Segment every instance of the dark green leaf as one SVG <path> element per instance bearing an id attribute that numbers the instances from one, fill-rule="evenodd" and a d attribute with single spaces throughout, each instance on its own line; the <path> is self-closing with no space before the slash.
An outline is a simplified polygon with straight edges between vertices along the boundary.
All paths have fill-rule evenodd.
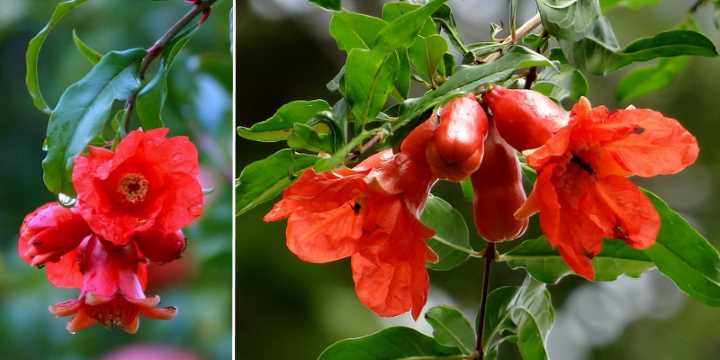
<path id="1" fill-rule="evenodd" d="M 652 193 L 645 191 L 646 194 L 654 204 L 661 218 L 661 228 L 655 244 L 644 252 L 657 266 L 659 270 L 675 282 L 678 287 L 692 297 L 709 305 L 720 306 L 720 256 L 715 248 L 683 218 L 668 207 L 664 201 Z"/>
<path id="2" fill-rule="evenodd" d="M 320 152 L 331 153 L 334 151 L 333 146 L 333 140 L 331 135 L 326 132 L 319 132 L 317 127 L 327 127 L 322 124 L 319 124 L 314 127 L 304 123 L 296 122 L 293 126 L 293 130 L 287 140 L 288 146 L 297 149 L 304 149 L 315 152 Z"/>
<path id="3" fill-rule="evenodd" d="M 305 169 L 311 166 L 317 161 L 317 157 L 304 154 L 299 154 L 290 149 L 283 149 L 262 160 L 251 163 L 242 170 L 236 182 L 236 217 L 259 205 L 275 198 L 286 188 L 290 185 L 296 176 Z"/>
<path id="4" fill-rule="evenodd" d="M 547 283 L 555 283 L 562 278 L 573 273 L 562 258 L 557 250 L 552 248 L 546 237 L 542 236 L 536 239 L 527 240 L 501 256 L 498 260 L 502 262 L 507 262 L 510 267 L 514 269 L 522 267 L 537 280 Z M 605 240 L 602 252 L 594 257 L 592 261 L 596 274 L 596 281 L 613 281 L 623 274 L 633 277 L 638 277 L 644 272 L 655 266 L 651 259 L 641 251 L 632 248 L 620 240 Z"/>
<path id="5" fill-rule="evenodd" d="M 168 87 L 167 82 L 168 77 L 177 55 L 185 46 L 197 29 L 197 25 L 175 37 L 172 42 L 168 44 L 161 60 L 155 77 L 151 80 L 142 88 L 137 97 L 136 104 L 136 108 L 140 123 L 144 129 L 160 128 L 164 126 L 161 115 L 167 96 Z"/>
<path id="6" fill-rule="evenodd" d="M 408 99 L 404 104 L 404 108 L 396 124 L 392 125 L 395 130 L 402 127 L 434 106 L 467 92 L 473 91 L 482 85 L 498 82 L 509 78 L 514 71 L 535 66 L 541 67 L 546 66 L 555 66 L 552 62 L 542 55 L 524 47 L 514 46 L 503 56 L 499 60 L 486 64 L 467 66 L 461 66 L 449 79 L 436 89 L 427 93 L 420 98 Z"/>
<path id="7" fill-rule="evenodd" d="M 617 7 L 624 7 L 632 9 L 638 9 L 647 6 L 656 5 L 660 3 L 660 0 L 600 0 L 600 5 L 603 10 L 608 10 Z"/>
<path id="8" fill-rule="evenodd" d="M 415 359 L 430 360 L 438 359 L 451 360 L 460 360 L 466 358 L 457 348 L 443 346 L 433 339 L 409 328 L 401 327 L 392 327 L 364 337 L 339 341 L 329 347 L 319 356 L 317 360 L 411 360 Z"/>
<path id="9" fill-rule="evenodd" d="M 29 41 L 26 53 L 26 86 L 36 108 L 49 115 L 53 111 L 46 102 L 42 94 L 40 86 L 37 67 L 38 67 L 39 55 L 46 39 L 52 30 L 61 20 L 70 11 L 86 2 L 88 0 L 68 0 L 57 4 L 50 19 L 44 28 Z"/>
<path id="10" fill-rule="evenodd" d="M 374 44 L 378 34 L 387 24 L 384 20 L 371 16 L 353 12 L 347 12 L 343 11 L 334 14 L 330 22 L 329 30 L 331 35 L 336 41 L 338 48 L 347 52 L 355 48 L 368 49 Z"/>
<path id="11" fill-rule="evenodd" d="M 131 49 L 124 51 L 115 51 L 107 53 L 84 78 L 67 88 L 61 97 L 56 108 L 51 115 L 47 131 L 47 154 L 42 164 L 44 173 L 43 178 L 48 189 L 52 192 L 73 195 L 74 191 L 71 180 L 72 169 L 75 156 L 84 151 L 87 145 L 103 128 L 109 116 L 114 100 L 125 100 L 140 87 L 140 82 L 137 76 L 138 64 L 147 51 L 143 49 Z"/>
<path id="12" fill-rule="evenodd" d="M 318 100 L 306 101 L 300 100 L 288 103 L 279 108 L 273 116 L 264 121 L 256 123 L 250 127 L 237 127 L 238 135 L 246 139 L 255 141 L 268 142 L 282 141 L 287 139 L 295 123 L 300 123 L 307 124 L 317 115 L 322 112 L 331 110 L 329 104 L 323 100 Z"/>
<path id="13" fill-rule="evenodd" d="M 75 30 L 73 30 L 72 34 L 74 43 L 76 47 L 79 51 L 91 64 L 95 65 L 99 61 L 102 56 L 103 55 L 93 49 L 80 39 Z"/>
<path id="14" fill-rule="evenodd" d="M 435 74 L 438 70 L 438 66 L 442 64 L 443 58 L 448 49 L 448 44 L 442 36 L 438 35 L 432 35 L 427 37 L 418 36 L 415 41 L 408 50 L 411 62 L 414 66 L 417 73 L 427 82 L 433 84 L 435 83 Z"/>
<path id="15" fill-rule="evenodd" d="M 446 306 L 437 306 L 430 309 L 425 315 L 426 319 L 433 328 L 433 337 L 441 344 L 446 346 L 459 348 L 465 354 L 471 354 L 475 352 L 475 334 L 474 330 L 468 321 L 461 312 L 456 309 Z"/>
<path id="16" fill-rule="evenodd" d="M 400 49 L 396 51 L 398 59 L 398 69 L 396 73 L 394 84 L 401 98 L 400 100 L 404 100 L 409 96 L 411 84 L 411 74 L 410 61 L 408 55 L 407 49 Z"/>
<path id="17" fill-rule="evenodd" d="M 330 10 L 340 10 L 341 6 L 341 0 L 309 0 L 310 2 L 315 4 L 323 8 Z"/>
<path id="18" fill-rule="evenodd" d="M 428 244 L 439 257 L 439 262 L 434 264 L 428 262 L 427 267 L 434 270 L 445 271 L 450 270 L 458 266 L 467 260 L 470 254 L 475 253 L 470 244 L 468 227 L 462 215 L 447 202 L 437 196 L 429 195 L 426 205 L 421 217 L 421 221 L 427 226 L 433 229 L 436 233 L 434 237 L 428 241 Z"/>
<path id="19" fill-rule="evenodd" d="M 357 129 L 361 129 L 365 123 L 372 120 L 382 109 L 387 100 L 393 85 L 395 73 L 398 63 L 395 53 L 384 53 L 374 50 L 369 50 L 356 48 L 351 50 L 348 55 L 345 67 L 344 85 L 346 97 L 356 122 Z"/>
<path id="20" fill-rule="evenodd" d="M 568 108 L 578 101 L 581 96 L 587 96 L 589 89 L 589 85 L 584 75 L 572 66 L 563 64 L 558 70 L 551 68 L 547 68 L 539 72 L 538 79 L 533 85 L 532 89 L 542 93 Z"/>

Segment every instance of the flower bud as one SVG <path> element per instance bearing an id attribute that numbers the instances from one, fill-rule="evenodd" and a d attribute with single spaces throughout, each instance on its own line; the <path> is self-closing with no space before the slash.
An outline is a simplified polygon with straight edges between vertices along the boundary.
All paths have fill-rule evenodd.
<path id="1" fill-rule="evenodd" d="M 150 260 L 154 262 L 163 263 L 169 262 L 180 258 L 186 247 L 186 238 L 181 230 L 166 234 L 154 229 L 134 235 L 133 239 L 137 244 L 142 254 Z"/>
<path id="2" fill-rule="evenodd" d="M 83 218 L 72 209 L 64 207 L 56 202 L 51 202 L 42 206 L 26 216 L 20 229 L 18 248 L 20 258 L 34 266 L 42 265 L 48 262 L 57 262 L 60 257 L 76 248 L 86 236 L 90 234 L 90 230 Z"/>
<path id="3" fill-rule="evenodd" d="M 432 171 L 437 177 L 457 181 L 464 179 L 478 169 L 483 157 L 483 144 L 487 135 L 488 121 L 485 112 L 471 93 L 463 97 L 454 99 L 447 103 L 440 114 L 440 123 L 426 149 L 426 157 Z"/>
<path id="4" fill-rule="evenodd" d="M 517 220 L 514 216 L 515 211 L 522 206 L 526 199 L 526 195 L 522 183 L 521 167 L 516 155 L 516 151 L 503 140 L 495 127 L 491 126 L 490 132 L 485 144 L 485 155 L 482 165 L 471 177 L 474 193 L 474 213 L 476 229 L 483 238 L 490 242 L 498 242 L 516 239 L 524 233 L 528 224 L 528 219 Z"/>
<path id="5" fill-rule="evenodd" d="M 536 148 L 542 145 L 558 130 L 568 124 L 569 117 L 568 113 L 548 97 L 536 91 L 521 89 L 507 89 L 500 86 L 495 86 L 482 97 L 492 112 L 493 119 L 499 132 L 508 144 L 520 151 Z"/>

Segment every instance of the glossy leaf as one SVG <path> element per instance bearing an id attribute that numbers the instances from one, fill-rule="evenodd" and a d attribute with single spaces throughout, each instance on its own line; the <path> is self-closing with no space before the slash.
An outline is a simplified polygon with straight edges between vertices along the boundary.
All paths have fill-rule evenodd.
<path id="1" fill-rule="evenodd" d="M 393 20 L 384 28 L 379 32 L 375 43 L 373 47 L 382 52 L 389 52 L 399 48 L 404 48 L 409 46 L 419 34 L 432 15 L 436 11 L 442 7 L 447 0 L 432 0 L 423 6 L 408 12 Z"/>
<path id="2" fill-rule="evenodd" d="M 408 50 L 408 53 L 417 73 L 427 82 L 433 84 L 435 83 L 434 78 L 440 64 L 442 64 L 445 53 L 448 51 L 448 44 L 442 36 L 438 35 L 433 35 L 426 37 L 418 36 Z"/>
<path id="3" fill-rule="evenodd" d="M 100 61 L 102 54 L 93 49 L 78 37 L 76 30 L 73 30 L 72 34 L 74 43 L 79 52 L 93 65 Z"/>
<path id="4" fill-rule="evenodd" d="M 339 49 L 348 52 L 355 48 L 366 49 L 370 49 L 374 43 L 380 30 L 384 28 L 387 24 L 384 20 L 371 16 L 353 12 L 342 11 L 334 14 L 331 19 L 329 29 L 330 34 L 335 40 Z"/>
<path id="5" fill-rule="evenodd" d="M 469 255 L 475 253 L 470 244 L 468 227 L 461 213 L 454 208 L 447 202 L 441 198 L 431 195 L 429 195 L 425 208 L 421 216 L 421 221 L 427 226 L 433 229 L 436 233 L 434 237 L 428 241 L 428 244 L 439 257 L 438 263 L 428 263 L 427 267 L 434 270 L 445 271 L 450 270 L 462 264 L 468 259 Z"/>
<path id="6" fill-rule="evenodd" d="M 236 182 L 236 216 L 241 215 L 257 206 L 273 199 L 282 193 L 302 171 L 311 166 L 317 161 L 317 157 L 309 155 L 297 153 L 290 149 L 283 149 L 266 158 L 247 165 L 241 172 Z"/>
<path id="7" fill-rule="evenodd" d="M 427 93 L 420 98 L 408 99 L 403 105 L 403 109 L 397 122 L 393 125 L 394 129 L 402 127 L 434 106 L 443 103 L 452 98 L 474 90 L 483 85 L 502 81 L 508 78 L 517 70 L 533 67 L 555 66 L 552 62 L 542 55 L 522 46 L 514 46 L 503 56 L 497 61 L 480 65 L 462 66 L 445 82 L 436 89 Z"/>
<path id="8" fill-rule="evenodd" d="M 542 19 L 543 27 L 550 35 L 557 38 L 572 41 L 577 41 L 586 37 L 588 31 L 593 25 L 601 14 L 600 8 L 598 0 L 536 0 L 537 6 Z"/>
<path id="9" fill-rule="evenodd" d="M 331 111 L 330 105 L 325 100 L 312 100 L 310 101 L 298 100 L 286 104 L 279 108 L 272 117 L 264 121 L 256 123 L 250 127 L 237 127 L 238 135 L 246 139 L 255 141 L 268 142 L 282 141 L 287 139 L 291 132 L 295 123 L 301 123 L 305 124 L 309 123 L 312 118 L 324 111 Z"/>
<path id="10" fill-rule="evenodd" d="M 394 53 L 387 54 L 374 50 L 369 50 L 356 48 L 351 50 L 348 55 L 345 67 L 344 84 L 345 94 L 356 122 L 357 129 L 361 129 L 365 123 L 372 120 L 382 109 L 385 104 L 393 86 L 395 73 L 398 64 Z"/>
<path id="11" fill-rule="evenodd" d="M 167 45 L 162 57 L 156 74 L 140 91 L 137 97 L 136 104 L 136 109 L 141 126 L 145 129 L 164 127 L 161 114 L 167 97 L 168 86 L 167 83 L 169 74 L 176 57 L 185 46 L 197 29 L 197 25 L 177 36 L 174 40 Z"/>
<path id="12" fill-rule="evenodd" d="M 395 76 L 394 85 L 401 99 L 399 100 L 404 100 L 409 96 L 411 85 L 411 78 L 412 76 L 410 62 L 407 49 L 399 49 L 395 52 L 398 59 L 398 68 Z"/>
<path id="13" fill-rule="evenodd" d="M 720 306 L 720 256 L 715 248 L 683 218 L 667 206 L 664 201 L 652 193 L 644 191 L 653 203 L 661 217 L 661 228 L 655 244 L 644 252 L 657 266 L 659 270 L 671 279 L 682 290 L 695 299 L 712 306 Z"/>
<path id="14" fill-rule="evenodd" d="M 537 81 L 533 84 L 532 89 L 542 93 L 568 108 L 578 101 L 581 96 L 586 96 L 589 90 L 589 86 L 587 80 L 583 74 L 572 66 L 563 64 L 558 70 L 551 68 L 547 68 L 539 72 Z"/>
<path id="15" fill-rule="evenodd" d="M 603 10 L 608 10 L 617 7 L 625 7 L 631 9 L 637 9 L 648 6 L 656 5 L 660 3 L 660 0 L 600 0 L 600 5 Z"/>
<path id="16" fill-rule="evenodd" d="M 341 0 L 309 0 L 309 3 L 310 2 L 328 10 L 340 10 L 341 6 Z"/>
<path id="17" fill-rule="evenodd" d="M 382 16 L 384 20 L 390 22 L 409 12 L 419 9 L 422 5 L 406 2 L 388 2 L 383 5 Z M 419 35 L 424 36 L 428 36 L 439 33 L 438 32 L 429 15 L 419 32 Z"/>
<path id="18" fill-rule="evenodd" d="M 433 337 L 441 344 L 446 346 L 459 348 L 465 354 L 473 354 L 475 351 L 475 332 L 471 325 L 461 312 L 448 306 L 437 306 L 432 308 L 425 314 L 425 318 L 433 329 Z"/>
<path id="19" fill-rule="evenodd" d="M 690 61 L 689 57 L 676 57 L 661 60 L 655 65 L 634 69 L 626 74 L 618 83 L 617 98 L 620 102 L 628 102 L 633 100 L 669 87 L 680 73 L 686 68 Z"/>
<path id="20" fill-rule="evenodd" d="M 314 127 L 304 123 L 297 122 L 293 124 L 293 130 L 287 140 L 288 146 L 295 149 L 303 149 L 315 152 L 333 153 L 334 149 L 332 136 L 328 132 L 327 126 L 323 124 L 319 124 Z M 324 128 L 325 132 L 318 131 L 318 128 Z"/>
<path id="21" fill-rule="evenodd" d="M 573 274 L 557 250 L 553 249 L 545 237 L 541 236 L 535 239 L 527 240 L 509 251 L 501 255 L 498 261 L 506 262 L 512 269 L 523 268 L 537 280 L 547 283 L 556 283 L 565 276 Z M 656 266 L 651 259 L 641 251 L 632 248 L 620 240 L 606 240 L 602 250 L 592 261 L 597 281 L 613 281 L 623 274 L 633 277 L 638 277 L 644 272 Z"/>
<path id="22" fill-rule="evenodd" d="M 38 69 L 39 56 L 46 39 L 50 33 L 54 28 L 70 11 L 86 2 L 88 0 L 67 0 L 56 5 L 50 19 L 44 28 L 29 41 L 26 53 L 26 86 L 36 108 L 45 113 L 49 114 L 53 111 L 46 102 L 42 94 L 38 74 Z"/>
<path id="23" fill-rule="evenodd" d="M 415 359 L 432 360 L 438 359 L 451 360 L 460 360 L 466 358 L 459 349 L 441 345 L 436 340 L 410 328 L 402 327 L 391 327 L 367 336 L 339 341 L 329 347 L 319 355 L 318 360 L 411 360 Z"/>
<path id="24" fill-rule="evenodd" d="M 51 116 L 47 131 L 47 154 L 42 163 L 44 183 L 51 192 L 73 195 L 74 191 L 71 180 L 72 169 L 75 156 L 84 151 L 87 145 L 103 128 L 109 117 L 113 102 L 117 100 L 125 100 L 140 87 L 140 82 L 137 75 L 139 62 L 146 53 L 145 49 L 129 49 L 131 50 L 109 52 L 100 60 L 86 76 L 66 89 Z"/>
<path id="25" fill-rule="evenodd" d="M 497 356 L 498 348 L 501 343 L 509 339 L 514 339 L 524 360 L 547 359 L 545 344 L 555 316 L 549 291 L 544 284 L 528 276 L 520 287 L 505 287 L 494 290 L 488 297 L 486 325 L 483 334 L 485 352 Z"/>

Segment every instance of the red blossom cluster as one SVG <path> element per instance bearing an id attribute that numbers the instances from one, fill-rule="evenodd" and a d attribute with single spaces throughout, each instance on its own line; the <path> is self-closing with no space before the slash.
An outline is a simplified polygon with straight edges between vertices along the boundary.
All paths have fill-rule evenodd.
<path id="1" fill-rule="evenodd" d="M 88 153 L 77 157 L 73 170 L 73 183 L 77 193 L 76 206 L 66 207 L 56 202 L 47 203 L 26 216 L 20 230 L 18 249 L 21 259 L 34 266 L 45 267 L 48 280 L 55 287 L 80 289 L 79 297 L 50 306 L 49 311 L 58 316 L 74 316 L 67 326 L 68 331 L 75 332 L 98 323 L 108 326 L 117 326 L 132 334 L 139 328 L 139 314 L 156 319 L 172 319 L 178 311 L 173 307 L 159 308 L 159 296 L 148 296 L 144 293 L 147 283 L 147 263 L 165 263 L 179 258 L 187 245 L 181 229 L 202 215 L 204 200 L 198 177 L 199 173 L 198 155 L 195 146 L 185 137 L 166 138 L 169 129 L 155 129 L 150 131 L 135 130 L 119 143 L 114 151 L 97 147 L 90 147 Z"/>
<path id="2" fill-rule="evenodd" d="M 462 181 L 470 176 L 473 187 L 475 224 L 478 233 L 490 243 L 517 239 L 526 231 L 529 216 L 539 212 L 542 231 L 576 273 L 588 279 L 594 278 L 591 260 L 601 249 L 604 238 L 621 239 L 636 248 L 646 248 L 654 243 L 660 225 L 659 216 L 650 202 L 627 177 L 633 175 L 645 177 L 678 172 L 693 163 L 698 155 L 697 141 L 677 121 L 652 110 L 630 108 L 609 113 L 605 107 L 591 108 L 587 99 L 582 98 L 569 113 L 542 94 L 529 90 L 507 89 L 496 86 L 482 95 L 483 106 L 473 94 L 451 100 L 439 111 L 414 129 L 402 143 L 398 153 L 386 150 L 371 156 L 352 169 L 343 168 L 321 173 L 309 169 L 283 193 L 283 197 L 265 217 L 265 222 L 288 218 L 286 234 L 288 248 L 303 261 L 322 263 L 350 257 L 356 292 L 361 301 L 380 316 L 393 316 L 409 311 L 417 319 L 426 301 L 429 278 L 424 264 L 438 260 L 426 243 L 435 233 L 420 222 L 419 217 L 432 186 L 439 179 Z M 523 151 L 530 166 L 537 170 L 538 178 L 529 199 L 525 193 L 517 151 Z"/>

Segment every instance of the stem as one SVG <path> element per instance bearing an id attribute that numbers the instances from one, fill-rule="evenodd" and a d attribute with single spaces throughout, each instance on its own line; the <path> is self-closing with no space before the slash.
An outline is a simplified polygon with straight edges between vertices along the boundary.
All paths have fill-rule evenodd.
<path id="1" fill-rule="evenodd" d="M 483 336 L 485 321 L 487 299 L 490 285 L 491 266 L 496 257 L 495 244 L 491 242 L 489 242 L 485 250 L 484 259 L 485 257 L 484 267 L 482 291 L 481 303 L 478 315 L 478 319 L 476 349 L 479 355 L 478 359 L 480 360 L 484 359 Z"/>
<path id="2" fill-rule="evenodd" d="M 211 7 L 217 0 L 206 0 L 200 2 L 184 15 L 163 34 L 147 51 L 147 55 L 142 59 L 138 75 L 141 81 L 144 80 L 146 72 L 150 66 L 163 52 L 168 43 L 174 39 L 187 25 L 199 15 Z M 125 108 L 126 112 L 124 122 L 126 132 L 129 131 L 129 125 L 131 116 L 134 109 L 139 89 L 127 99 Z"/>
<path id="3" fill-rule="evenodd" d="M 523 24 L 516 30 L 514 40 L 512 35 L 505 38 L 502 42 L 502 44 L 513 44 L 520 40 L 525 36 L 532 31 L 542 23 L 541 20 L 540 14 L 538 13 Z M 496 52 L 489 55 L 484 59 L 480 60 L 480 63 L 488 63 L 497 60 L 501 56 L 501 52 Z"/>
<path id="4" fill-rule="evenodd" d="M 693 13 L 697 12 L 698 9 L 708 1 L 709 0 L 697 0 L 691 7 L 689 10 L 689 12 Z"/>

